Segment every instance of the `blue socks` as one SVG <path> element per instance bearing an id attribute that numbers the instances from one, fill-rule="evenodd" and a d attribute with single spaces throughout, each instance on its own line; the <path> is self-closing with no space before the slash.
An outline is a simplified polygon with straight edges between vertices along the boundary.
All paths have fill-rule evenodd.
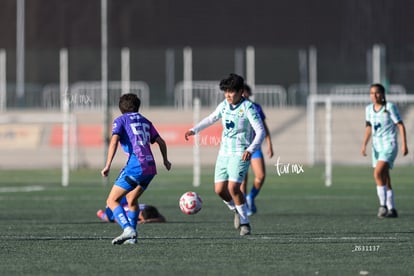
<path id="1" fill-rule="evenodd" d="M 114 220 L 114 216 L 112 210 L 108 207 L 106 207 L 105 212 L 106 216 L 110 222 L 113 222 Z"/>
<path id="2" fill-rule="evenodd" d="M 127 214 L 129 221 L 129 222 L 134 229 L 136 229 L 138 220 L 138 217 L 139 211 L 133 211 L 129 210 Z"/>
<path id="3" fill-rule="evenodd" d="M 252 198 L 255 198 L 258 194 L 260 191 L 260 189 L 257 189 L 253 186 L 251 189 L 250 194 L 249 192 L 249 196 Z"/>
<path id="4" fill-rule="evenodd" d="M 122 206 L 120 205 L 119 205 L 113 210 L 114 218 L 115 216 L 117 223 L 122 227 L 120 228 L 124 229 L 129 226 L 131 226 L 131 225 L 127 216 Z"/>

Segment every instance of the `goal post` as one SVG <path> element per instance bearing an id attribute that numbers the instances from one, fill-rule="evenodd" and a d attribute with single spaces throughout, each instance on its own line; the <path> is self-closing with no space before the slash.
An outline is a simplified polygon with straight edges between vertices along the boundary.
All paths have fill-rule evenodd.
<path id="1" fill-rule="evenodd" d="M 309 95 L 307 101 L 307 132 L 308 164 L 313 167 L 317 162 L 318 142 L 320 139 L 317 134 L 318 126 L 318 122 L 316 114 L 318 109 L 318 105 L 323 105 L 325 114 L 324 127 L 325 131 L 324 142 L 324 157 L 322 161 L 325 168 L 325 173 L 324 180 L 327 187 L 331 186 L 333 177 L 332 173 L 333 159 L 333 121 L 332 114 L 334 109 L 333 106 L 342 104 L 355 105 L 362 105 L 357 108 L 364 108 L 364 105 L 371 103 L 368 95 L 336 95 L 316 94 L 314 95 Z M 387 94 L 387 100 L 396 104 L 405 104 L 414 102 L 414 95 L 403 95 Z M 362 142 L 362 134 L 361 136 L 361 144 Z"/>
<path id="2" fill-rule="evenodd" d="M 4 112 L 6 109 L 6 104 L 7 100 L 6 93 L 7 87 L 6 68 L 6 50 L 4 49 L 0 49 L 0 112 Z"/>
<path id="3" fill-rule="evenodd" d="M 61 182 L 64 187 L 69 186 L 69 173 L 70 169 L 69 164 L 70 160 L 69 151 L 69 147 L 70 113 L 70 105 L 68 97 L 69 86 L 68 63 L 68 49 L 60 49 L 60 93 L 61 99 L 62 123 L 62 178 Z"/>
<path id="4" fill-rule="evenodd" d="M 200 157 L 200 150 L 199 135 L 197 132 L 194 137 L 193 154 L 193 186 L 195 187 L 199 187 L 200 185 L 201 172 Z M 199 97 L 194 99 L 193 113 L 193 117 L 194 125 L 198 123 L 200 120 L 200 112 L 201 106 Z"/>

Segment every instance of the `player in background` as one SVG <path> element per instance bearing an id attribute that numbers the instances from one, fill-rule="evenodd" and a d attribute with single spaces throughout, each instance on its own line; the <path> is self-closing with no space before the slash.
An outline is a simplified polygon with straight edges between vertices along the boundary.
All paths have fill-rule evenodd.
<path id="1" fill-rule="evenodd" d="M 220 88 L 224 93 L 225 98 L 216 108 L 211 114 L 202 120 L 195 126 L 185 133 L 186 140 L 191 136 L 210 126 L 221 119 L 223 128 L 220 147 L 216 163 L 214 180 L 215 184 L 215 193 L 220 196 L 229 209 L 235 212 L 235 216 L 234 225 L 236 229 L 240 229 L 240 236 L 248 235 L 251 233 L 251 229 L 247 212 L 247 206 L 244 195 L 240 189 L 241 184 L 248 169 L 250 164 L 251 155 L 260 147 L 265 135 L 263 123 L 253 103 L 242 97 L 244 82 L 242 77 L 235 74 L 231 74 L 226 78 L 220 81 Z"/>
<path id="2" fill-rule="evenodd" d="M 166 220 L 164 216 L 159 212 L 157 208 L 151 205 L 143 204 L 139 204 L 138 224 L 150 223 L 159 222 L 166 222 Z M 105 210 L 100 209 L 99 211 L 98 209 L 97 215 L 99 219 L 105 222 L 115 222 L 115 218 L 112 211 L 109 207 L 106 207 Z M 121 205 L 124 209 L 126 213 L 127 214 L 129 210 L 128 208 L 128 204 L 126 198 L 127 197 L 123 197 L 120 202 Z"/>
<path id="3" fill-rule="evenodd" d="M 248 208 L 248 216 L 255 214 L 257 210 L 255 203 L 255 198 L 259 193 L 263 185 L 265 178 L 266 174 L 264 158 L 261 148 L 260 148 L 252 154 L 251 159 L 251 166 L 254 176 L 253 186 L 247 195 L 248 172 L 247 171 L 245 177 L 242 182 L 241 187 L 242 192 L 246 195 L 246 200 Z M 263 122 L 265 133 L 265 138 L 267 146 L 267 154 L 269 158 L 273 158 L 273 148 L 269 129 L 266 123 L 265 118 L 266 118 L 261 106 L 258 104 L 253 102 L 253 103 Z M 252 95 L 251 89 L 249 85 L 245 84 L 244 86 L 243 97 L 249 99 Z"/>
<path id="4" fill-rule="evenodd" d="M 365 110 L 366 126 L 364 138 L 361 151 L 362 155 L 366 157 L 366 146 L 372 136 L 372 162 L 374 170 L 373 177 L 375 181 L 380 205 L 377 216 L 380 218 L 387 217 L 398 217 L 394 202 L 394 195 L 391 184 L 390 169 L 392 169 L 398 152 L 397 134 L 396 129 L 398 127 L 401 138 L 401 151 L 404 156 L 408 154 L 406 138 L 406 130 L 398 110 L 397 106 L 392 103 L 386 101 L 384 85 L 379 84 L 372 84 L 370 87 L 370 96 L 372 104 L 367 105 Z"/>
<path id="5" fill-rule="evenodd" d="M 157 143 L 163 159 L 163 163 L 167 170 L 170 170 L 172 164 L 168 161 L 167 154 L 167 147 L 165 142 L 161 137 L 151 122 L 139 113 L 140 99 L 134 94 L 129 93 L 121 96 L 119 102 L 119 108 L 122 114 L 114 120 L 112 130 L 112 137 L 110 141 L 106 163 L 101 172 L 102 176 L 107 177 L 109 173 L 113 159 L 116 153 L 119 143 L 128 155 L 128 159 L 126 164 L 115 181 L 107 199 L 107 205 L 112 211 L 117 222 L 124 231 L 121 235 L 112 240 L 112 244 L 134 243 L 137 243 L 137 224 L 139 212 L 138 199 L 141 194 L 145 191 L 157 172 L 156 165 L 151 149 L 151 144 Z M 121 200 L 125 195 L 129 210 L 127 215 L 121 204 Z"/>

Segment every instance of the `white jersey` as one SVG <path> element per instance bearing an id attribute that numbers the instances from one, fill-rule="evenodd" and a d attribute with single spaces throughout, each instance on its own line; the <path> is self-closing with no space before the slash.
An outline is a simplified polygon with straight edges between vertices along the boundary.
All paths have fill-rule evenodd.
<path id="1" fill-rule="evenodd" d="M 383 105 L 379 111 L 374 111 L 374 104 L 371 104 L 366 107 L 366 122 L 371 125 L 372 133 L 372 144 L 373 148 L 377 151 L 381 151 L 385 149 L 389 149 L 397 146 L 397 141 L 396 124 L 402 121 L 397 106 L 392 103 L 387 102 L 385 108 Z"/>
<path id="2" fill-rule="evenodd" d="M 265 136 L 264 126 L 262 120 L 253 103 L 245 98 L 242 98 L 241 102 L 234 107 L 225 100 L 220 103 L 215 110 L 215 111 L 205 118 L 192 129 L 191 130 L 197 133 L 216 122 L 221 118 L 223 128 L 219 153 L 222 156 L 242 156 L 246 150 L 252 153 L 259 149 Z"/>

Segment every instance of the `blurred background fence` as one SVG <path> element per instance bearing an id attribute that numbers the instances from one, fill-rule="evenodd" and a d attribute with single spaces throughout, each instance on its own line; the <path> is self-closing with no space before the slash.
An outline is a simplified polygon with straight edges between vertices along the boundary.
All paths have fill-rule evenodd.
<path id="1" fill-rule="evenodd" d="M 257 102 L 270 106 L 304 106 L 311 89 L 310 78 L 309 50 L 288 49 L 263 49 L 254 47 L 255 60 L 250 69 L 246 63 L 246 50 L 236 49 L 223 50 L 222 54 L 215 50 L 192 48 L 192 84 L 193 96 L 201 97 L 203 105 L 211 106 L 216 104 L 221 97 L 218 87 L 219 80 L 231 72 L 237 72 L 245 77 L 248 83 L 247 73 L 249 69 L 254 73 L 252 82 Z M 121 53 L 122 49 L 117 53 L 112 53 L 110 66 L 109 91 L 111 105 L 116 107 L 118 98 L 127 84 L 128 90 L 139 94 L 143 99 L 143 104 L 150 106 L 171 106 L 182 107 L 189 104 L 184 102 L 185 91 L 183 49 L 174 50 L 170 49 L 149 51 L 132 49 L 128 70 L 127 82 L 123 81 Z M 36 58 L 26 58 L 26 65 L 30 73 L 26 75 L 24 95 L 23 99 L 18 98 L 16 81 L 9 75 L 13 68 L 14 51 L 3 51 L 7 57 L 1 61 L 6 69 L 2 71 L 3 76 L 0 81 L 5 88 L 0 90 L 1 96 L 0 101 L 3 109 L 25 108 L 36 109 L 55 109 L 60 107 L 59 72 L 59 51 L 51 51 L 47 58 L 38 57 L 41 53 L 32 53 Z M 315 49 L 317 55 L 314 69 L 317 74 L 317 94 L 367 94 L 367 86 L 374 80 L 372 59 L 339 61 L 336 57 Z M 87 58 L 93 51 L 86 51 L 81 54 L 73 49 L 68 49 L 69 90 L 67 94 L 74 101 L 84 101 L 85 106 L 97 107 L 102 103 L 100 97 L 101 91 L 99 49 L 95 49 L 96 59 Z M 391 78 L 387 76 L 394 75 L 391 57 L 387 56 L 385 47 L 383 60 L 388 63 L 382 67 L 385 72 L 383 78 L 378 80 L 386 85 L 390 93 L 407 94 L 413 91 L 413 79 L 405 80 L 402 76 L 414 74 L 414 70 L 408 69 L 398 78 Z M 373 47 L 368 49 L 361 49 L 361 56 L 371 56 Z M 407 68 L 414 67 L 411 60 L 407 60 Z M 242 53 L 236 60 L 238 51 Z M 336 66 L 341 62 L 341 67 Z"/>
<path id="2" fill-rule="evenodd" d="M 324 133 L 318 134 L 312 146 L 306 138 L 309 134 L 306 108 L 309 95 L 367 95 L 371 82 L 382 82 L 391 95 L 412 95 L 414 90 L 414 37 L 409 26 L 414 25 L 414 2 L 407 0 L 396 1 L 378 0 L 357 1 L 325 0 L 315 2 L 306 0 L 284 1 L 227 1 L 214 0 L 201 4 L 191 0 L 158 2 L 154 1 L 76 0 L 2 0 L 0 12 L 0 144 L 1 152 L 0 167 L 61 167 L 63 100 L 68 100 L 70 109 L 72 167 L 87 166 L 101 166 L 109 122 L 104 117 L 105 102 L 103 91 L 107 83 L 110 120 L 118 114 L 117 106 L 119 96 L 126 92 L 137 93 L 142 100 L 142 111 L 159 124 L 162 134 L 166 136 L 177 164 L 191 164 L 191 146 L 181 141 L 182 132 L 193 123 L 193 98 L 199 98 L 202 106 L 201 115 L 206 115 L 223 97 L 217 86 L 220 80 L 232 72 L 243 75 L 253 89 L 254 98 L 265 110 L 272 133 L 277 155 L 286 162 L 308 163 L 309 146 L 315 147 L 315 163 L 324 162 Z M 347 126 L 343 128 L 336 127 L 333 146 L 339 137 L 349 137 L 333 150 L 333 163 L 368 164 L 368 160 L 358 157 L 364 122 L 363 107 L 367 101 L 336 103 L 332 116 L 333 124 Z M 410 137 L 413 132 L 411 101 L 398 101 L 406 121 Z M 316 125 L 324 125 L 325 108 L 316 104 Z M 208 164 L 214 163 L 215 152 L 209 146 L 205 148 L 203 160 Z M 67 61 L 62 63 L 62 49 L 67 52 Z M 398 162 L 412 163 L 411 157 Z"/>
<path id="3" fill-rule="evenodd" d="M 0 92 L 7 95 L 1 107 L 12 108 L 47 108 L 52 107 L 45 97 L 57 98 L 50 88 L 60 83 L 60 53 L 63 48 L 68 50 L 68 81 L 71 86 L 101 81 L 105 70 L 105 77 L 111 82 L 125 81 L 125 74 L 128 81 L 139 82 L 148 87 L 149 106 L 176 106 L 179 102 L 179 84 L 188 79 L 186 65 L 191 64 L 191 79 L 198 82 L 217 81 L 232 71 L 243 75 L 249 84 L 277 88 L 278 99 L 272 98 L 276 105 L 305 105 L 308 93 L 322 93 L 332 86 L 341 85 L 368 84 L 375 80 L 388 84 L 399 85 L 409 93 L 414 92 L 414 37 L 409 26 L 414 25 L 414 2 L 407 0 L 394 1 L 382 0 L 351 1 L 335 0 L 323 0 L 311 2 L 305 0 L 285 1 L 264 0 L 259 3 L 243 0 L 237 2 L 214 0 L 201 4 L 190 0 L 157 2 L 144 0 L 91 0 L 86 2 L 79 0 L 2 0 L 0 14 Z M 312 81 L 317 82 L 317 91 L 310 85 Z M 188 49 L 191 49 L 191 60 L 187 60 Z M 374 68 L 381 68 L 380 73 Z M 283 100 L 283 89 L 286 95 Z"/>

